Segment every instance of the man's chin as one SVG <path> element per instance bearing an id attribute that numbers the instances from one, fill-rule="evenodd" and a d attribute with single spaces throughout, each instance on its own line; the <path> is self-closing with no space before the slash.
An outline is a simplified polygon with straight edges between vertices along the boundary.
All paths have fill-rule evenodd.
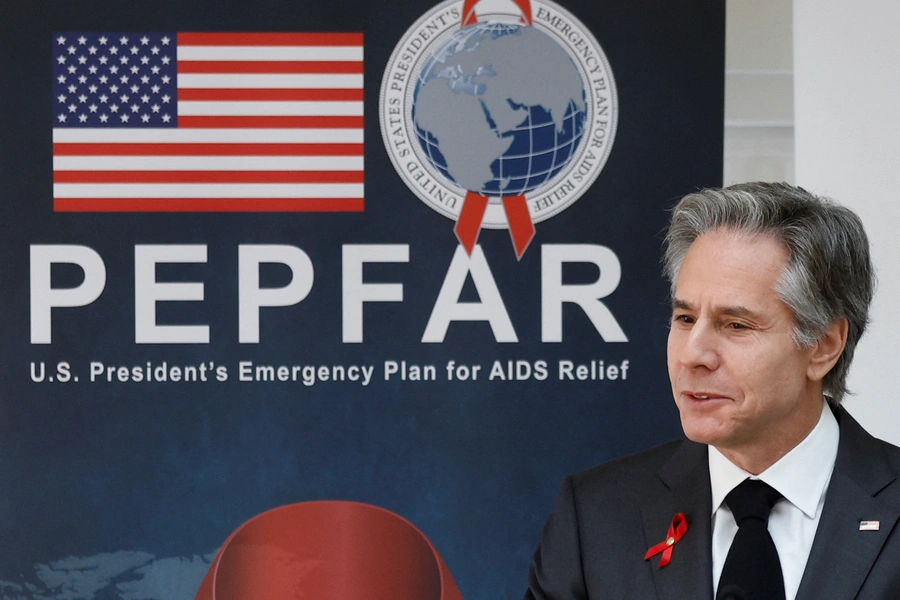
<path id="1" fill-rule="evenodd" d="M 683 411 L 681 421 L 684 434 L 690 440 L 699 443 L 710 445 L 716 445 L 722 441 L 726 436 L 721 423 L 717 420 L 709 417 L 700 418 L 693 416 L 685 416 Z"/>

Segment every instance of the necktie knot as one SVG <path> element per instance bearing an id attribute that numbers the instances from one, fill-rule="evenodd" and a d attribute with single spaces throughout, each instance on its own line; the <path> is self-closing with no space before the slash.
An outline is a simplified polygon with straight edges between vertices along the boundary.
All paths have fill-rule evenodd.
<path id="1" fill-rule="evenodd" d="M 725 501 L 734 516 L 736 523 L 740 526 L 745 519 L 754 518 L 767 522 L 773 506 L 782 496 L 779 492 L 761 480 L 746 479 L 727 495 Z"/>

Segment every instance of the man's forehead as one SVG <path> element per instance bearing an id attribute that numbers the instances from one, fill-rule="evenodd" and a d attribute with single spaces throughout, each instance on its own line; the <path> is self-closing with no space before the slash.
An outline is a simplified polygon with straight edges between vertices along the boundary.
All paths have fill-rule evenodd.
<path id="1" fill-rule="evenodd" d="M 791 251 L 782 240 L 766 233 L 757 233 L 725 228 L 706 231 L 695 239 L 689 246 L 678 267 L 675 277 L 675 293 L 689 271 L 689 280 L 703 279 L 713 273 L 713 278 L 723 276 L 727 278 L 735 272 L 750 279 L 781 277 L 791 261 Z"/>
<path id="2" fill-rule="evenodd" d="M 687 310 L 724 316 L 762 319 L 784 309 L 790 311 L 778 292 L 778 287 L 791 255 L 784 242 L 768 234 L 727 229 L 709 230 L 693 241 L 681 265 L 673 291 L 672 310 Z"/>

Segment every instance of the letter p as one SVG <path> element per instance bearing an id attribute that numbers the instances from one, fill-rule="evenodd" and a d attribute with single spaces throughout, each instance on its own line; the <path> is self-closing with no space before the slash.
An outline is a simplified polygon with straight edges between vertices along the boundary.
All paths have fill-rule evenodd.
<path id="1" fill-rule="evenodd" d="M 260 335 L 259 313 L 261 307 L 282 307 L 296 304 L 306 298 L 313 285 L 314 269 L 308 255 L 299 248 L 287 245 L 239 245 L 239 343 L 259 343 Z M 259 269 L 262 263 L 284 264 L 291 270 L 292 278 L 288 286 L 277 288 L 260 288 Z"/>
<path id="2" fill-rule="evenodd" d="M 104 262 L 98 253 L 89 247 L 76 245 L 31 245 L 30 250 L 30 292 L 31 344 L 50 344 L 52 339 L 51 314 L 53 308 L 64 307 L 77 307 L 89 305 L 99 297 L 105 287 L 106 273 Z M 51 269 L 53 264 L 73 264 L 78 266 L 84 271 L 84 279 L 80 285 L 68 288 L 51 288 Z"/>

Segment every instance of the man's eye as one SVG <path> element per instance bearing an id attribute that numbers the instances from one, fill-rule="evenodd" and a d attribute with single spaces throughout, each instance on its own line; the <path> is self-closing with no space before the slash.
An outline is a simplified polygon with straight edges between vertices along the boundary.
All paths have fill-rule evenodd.
<path id="1" fill-rule="evenodd" d="M 678 323 L 689 324 L 694 322 L 693 318 L 688 315 L 681 314 L 679 315 L 674 315 L 672 319 L 673 322 Z"/>
<path id="2" fill-rule="evenodd" d="M 738 330 L 745 330 L 750 328 L 746 325 L 746 324 L 738 322 L 733 322 L 728 325 L 731 329 Z"/>

